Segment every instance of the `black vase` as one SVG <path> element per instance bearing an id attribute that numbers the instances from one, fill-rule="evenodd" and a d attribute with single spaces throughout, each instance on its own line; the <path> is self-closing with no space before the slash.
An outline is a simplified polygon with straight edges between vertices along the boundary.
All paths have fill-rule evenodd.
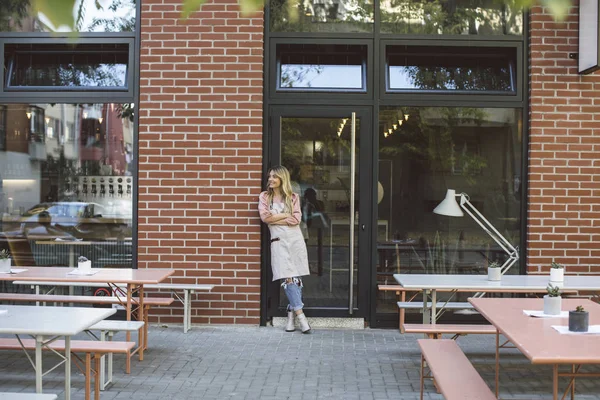
<path id="1" fill-rule="evenodd" d="M 568 319 L 569 327 L 569 331 L 576 332 L 587 332 L 589 328 L 589 312 L 585 311 L 580 312 L 576 311 L 569 311 L 569 321 Z"/>

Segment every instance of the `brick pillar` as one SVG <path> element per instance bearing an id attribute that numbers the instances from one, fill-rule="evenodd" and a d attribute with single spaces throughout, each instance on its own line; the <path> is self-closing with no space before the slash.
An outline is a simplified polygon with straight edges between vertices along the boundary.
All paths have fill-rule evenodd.
<path id="1" fill-rule="evenodd" d="M 176 268 L 174 282 L 216 284 L 211 294 L 200 294 L 193 303 L 192 316 L 194 323 L 220 323 L 259 324 L 260 266 L 260 229 L 257 211 L 257 196 L 261 189 L 262 145 L 263 36 L 263 13 L 241 17 L 235 0 L 209 1 L 187 20 L 180 20 L 181 0 L 143 0 L 141 8 L 141 47 L 139 151 L 139 268 Z M 163 323 L 182 323 L 182 306 L 178 303 L 171 309 L 155 309 L 154 320 Z"/>
<path id="2" fill-rule="evenodd" d="M 600 72 L 589 75 L 577 75 L 577 60 L 569 58 L 569 53 L 578 53 L 578 3 L 577 1 L 564 22 L 555 22 L 546 9 L 537 6 L 531 10 L 530 31 L 531 35 L 530 104 L 529 186 L 528 201 L 529 218 L 528 251 L 528 270 L 532 272 L 548 271 L 552 260 L 566 265 L 566 273 L 600 273 Z"/>

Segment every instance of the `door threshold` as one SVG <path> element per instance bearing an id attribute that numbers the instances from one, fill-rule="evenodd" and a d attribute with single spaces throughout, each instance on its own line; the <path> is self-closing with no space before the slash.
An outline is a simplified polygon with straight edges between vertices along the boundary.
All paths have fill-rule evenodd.
<path id="1" fill-rule="evenodd" d="M 364 318 L 350 318 L 316 317 L 308 317 L 309 324 L 314 328 L 339 329 L 351 329 L 355 330 L 365 329 L 365 322 Z M 287 317 L 272 317 L 272 326 L 278 328 L 285 328 L 287 321 Z M 298 325 L 296 322 L 296 326 L 298 329 Z"/>

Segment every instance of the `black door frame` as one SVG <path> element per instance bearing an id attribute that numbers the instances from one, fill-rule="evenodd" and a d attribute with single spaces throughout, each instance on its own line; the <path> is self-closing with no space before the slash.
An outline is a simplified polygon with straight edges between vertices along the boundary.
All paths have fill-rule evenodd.
<path id="1" fill-rule="evenodd" d="M 358 149 L 359 157 L 357 161 L 359 168 L 357 187 L 372 188 L 373 174 L 372 106 L 310 106 L 306 105 L 290 106 L 270 106 L 269 119 L 268 150 L 265 154 L 265 159 L 263 164 L 267 169 L 280 163 L 281 157 L 281 151 L 280 118 L 285 117 L 311 117 L 334 118 L 351 117 L 352 112 L 356 112 L 356 117 L 361 120 Z M 358 211 L 359 219 L 356 231 L 358 235 L 358 271 L 356 275 L 356 300 L 353 313 L 349 314 L 348 308 L 312 308 L 315 306 L 307 303 L 305 311 L 308 316 L 317 317 L 348 317 L 369 318 L 371 277 L 372 225 L 373 190 L 360 190 Z M 269 235 L 268 230 L 263 223 L 261 247 L 263 292 L 266 296 L 264 304 L 265 319 L 269 320 L 274 316 L 283 316 L 286 312 L 278 306 L 281 292 L 278 282 L 272 282 L 272 275 L 270 265 L 270 255 L 268 241 Z"/>

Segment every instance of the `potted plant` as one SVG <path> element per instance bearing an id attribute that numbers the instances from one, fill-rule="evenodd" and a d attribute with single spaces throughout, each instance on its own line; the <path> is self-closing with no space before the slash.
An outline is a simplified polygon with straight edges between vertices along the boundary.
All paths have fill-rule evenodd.
<path id="1" fill-rule="evenodd" d="M 488 280 L 491 281 L 500 281 L 502 276 L 502 272 L 499 263 L 494 261 L 495 262 L 491 262 L 488 266 Z"/>
<path id="2" fill-rule="evenodd" d="M 554 262 L 551 263 L 550 276 L 550 281 L 553 282 L 563 282 L 564 280 L 564 266 L 558 263 Z"/>
<path id="3" fill-rule="evenodd" d="M 569 311 L 569 319 L 568 321 L 569 331 L 576 332 L 587 332 L 589 328 L 589 312 L 584 310 L 584 307 L 580 305 L 576 307 L 576 310 Z"/>
<path id="4" fill-rule="evenodd" d="M 91 268 L 91 261 L 86 258 L 87 257 L 81 256 L 78 259 L 78 269 L 83 270 L 90 270 Z"/>
<path id="5" fill-rule="evenodd" d="M 559 315 L 561 312 L 561 297 L 560 288 L 557 286 L 553 286 L 552 284 L 548 284 L 547 289 L 547 295 L 544 296 L 544 303 L 543 310 L 544 314 L 549 315 Z"/>
<path id="6" fill-rule="evenodd" d="M 10 253 L 5 249 L 4 249 L 0 251 L 0 272 L 10 272 L 11 268 L 11 264 Z"/>

